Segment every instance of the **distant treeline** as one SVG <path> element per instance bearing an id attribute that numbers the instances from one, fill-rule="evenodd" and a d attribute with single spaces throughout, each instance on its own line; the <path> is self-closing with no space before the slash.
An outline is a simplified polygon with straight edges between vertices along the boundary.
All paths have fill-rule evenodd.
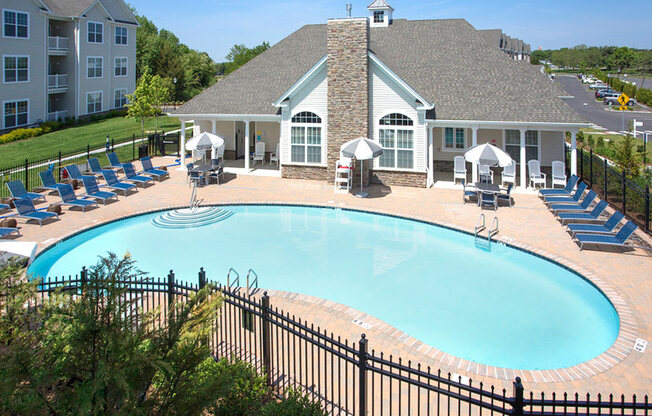
<path id="1" fill-rule="evenodd" d="M 582 45 L 578 45 L 571 48 L 565 48 L 553 50 L 536 50 L 531 53 L 531 64 L 539 64 L 543 61 L 547 61 L 559 67 L 567 67 L 580 69 L 584 73 L 586 69 L 599 68 L 605 69 L 608 71 L 637 71 L 648 73 L 652 67 L 652 50 L 648 49 L 637 49 L 626 47 L 604 46 L 599 47 Z"/>

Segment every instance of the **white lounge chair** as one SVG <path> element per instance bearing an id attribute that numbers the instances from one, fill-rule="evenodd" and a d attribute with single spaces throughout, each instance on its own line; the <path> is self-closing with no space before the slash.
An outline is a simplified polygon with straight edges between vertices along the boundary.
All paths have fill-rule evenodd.
<path id="1" fill-rule="evenodd" d="M 501 179 L 501 187 L 505 187 L 505 183 L 510 183 L 515 186 L 516 170 L 516 164 L 513 160 L 510 165 L 504 167 L 502 172 Z"/>
<path id="2" fill-rule="evenodd" d="M 478 165 L 478 173 L 480 178 L 480 182 L 486 182 L 487 179 L 489 179 L 489 183 L 493 183 L 494 179 L 493 171 L 492 171 L 488 165 Z"/>
<path id="3" fill-rule="evenodd" d="M 279 143 L 277 143 L 276 146 L 276 148 L 274 152 L 270 154 L 270 164 L 274 162 L 276 162 L 277 166 L 279 165 Z"/>
<path id="4" fill-rule="evenodd" d="M 454 159 L 454 183 L 455 183 L 457 179 L 461 179 L 466 180 L 467 176 L 466 163 L 464 156 L 455 156 Z"/>
<path id="5" fill-rule="evenodd" d="M 565 188 L 567 179 L 565 172 L 565 164 L 561 161 L 552 161 L 552 188 L 555 188 L 556 184 L 560 185 Z"/>
<path id="6" fill-rule="evenodd" d="M 546 175 L 542 173 L 541 174 L 539 160 L 533 159 L 528 161 L 529 181 L 530 186 L 536 188 L 537 185 L 546 186 Z"/>
<path id="7" fill-rule="evenodd" d="M 255 165 L 256 161 L 260 161 L 262 165 L 263 163 L 264 165 L 265 153 L 265 142 L 257 142 L 255 145 L 255 149 L 253 157 L 253 162 Z"/>

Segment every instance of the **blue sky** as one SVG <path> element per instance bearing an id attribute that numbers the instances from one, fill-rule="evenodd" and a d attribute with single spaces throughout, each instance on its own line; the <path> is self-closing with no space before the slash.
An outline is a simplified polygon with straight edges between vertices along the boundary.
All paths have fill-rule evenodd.
<path id="1" fill-rule="evenodd" d="M 497 0 L 493 1 L 473 0 L 464 1 L 446 0 L 387 0 L 395 10 L 393 18 L 422 19 L 451 18 L 464 18 L 478 29 L 500 28 L 509 35 L 520 38 L 531 44 L 534 49 L 540 46 L 546 49 L 584 44 L 591 45 L 613 45 L 652 49 L 652 0 L 631 0 L 627 2 L 555 0 Z M 170 30 L 192 48 L 207 52 L 215 61 L 222 61 L 232 45 L 240 42 L 250 47 L 266 41 L 274 44 L 305 24 L 324 23 L 330 17 L 346 17 L 345 3 L 353 3 L 353 17 L 367 16 L 366 7 L 372 0 L 258 0 L 236 1 L 214 0 L 127 0 L 141 14 L 153 21 L 158 27 Z M 608 22 L 607 30 L 602 22 Z"/>

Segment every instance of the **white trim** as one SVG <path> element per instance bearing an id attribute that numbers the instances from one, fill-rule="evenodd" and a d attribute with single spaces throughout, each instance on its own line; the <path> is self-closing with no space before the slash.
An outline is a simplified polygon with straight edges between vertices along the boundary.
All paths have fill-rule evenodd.
<path id="1" fill-rule="evenodd" d="M 17 128 L 30 125 L 30 110 L 31 104 L 29 98 L 22 98 L 18 99 L 2 100 L 2 107 L 1 111 L 2 117 L 2 123 L 3 129 L 13 128 Z M 25 124 L 16 125 L 8 127 L 5 124 L 5 104 L 13 102 L 17 103 L 27 101 L 27 123 Z"/>
<path id="2" fill-rule="evenodd" d="M 273 105 L 276 107 L 281 107 L 283 102 L 296 91 L 305 83 L 309 81 L 318 73 L 322 66 L 324 66 L 327 61 L 328 56 L 325 55 L 309 70 L 279 98 Z"/>
<path id="3" fill-rule="evenodd" d="M 107 19 L 111 21 L 114 20 L 108 11 L 104 6 L 101 1 L 97 0 L 95 0 L 89 7 L 83 11 L 80 15 L 81 16 L 85 15 L 86 13 L 96 5 L 98 5 L 103 13 Z"/>
<path id="4" fill-rule="evenodd" d="M 446 126 L 451 127 L 466 126 L 470 128 L 472 124 L 480 129 L 485 128 L 494 128 L 498 127 L 503 128 L 511 128 L 509 127 L 519 128 L 523 127 L 534 130 L 538 129 L 545 130 L 547 126 L 552 130 L 561 130 L 565 131 L 571 129 L 578 129 L 592 126 L 588 123 L 569 123 L 547 122 L 506 121 L 460 120 L 433 120 L 427 119 L 426 124 L 437 127 Z"/>
<path id="5" fill-rule="evenodd" d="M 434 108 L 434 104 L 430 103 L 421 96 L 405 82 L 393 72 L 378 58 L 377 58 L 373 52 L 369 51 L 368 56 L 372 62 L 379 66 L 379 68 L 383 71 L 395 82 L 407 92 L 423 104 L 425 110 L 429 110 Z"/>
<path id="6" fill-rule="evenodd" d="M 120 109 L 124 107 L 124 106 L 118 107 L 115 106 L 115 102 L 116 98 L 115 97 L 115 93 L 118 91 L 124 91 L 125 106 L 126 104 L 128 102 L 127 93 L 128 89 L 126 88 L 117 88 L 113 90 L 114 94 L 113 95 L 113 100 L 111 108 L 114 109 Z"/>
<path id="7" fill-rule="evenodd" d="M 542 136 L 541 133 L 542 130 L 532 129 L 526 129 L 526 134 L 528 130 L 529 131 L 537 131 L 537 159 L 541 164 L 541 146 L 542 148 L 541 139 Z M 507 128 L 502 130 L 502 150 L 506 152 L 506 131 L 508 130 L 519 131 L 519 142 L 520 140 L 520 129 L 511 129 Z M 513 159 L 518 166 L 520 164 L 520 160 Z M 531 145 L 527 145 L 527 137 L 525 147 L 534 147 Z M 509 145 L 516 146 L 514 143 Z M 520 149 L 520 142 L 518 145 Z"/>
<path id="8" fill-rule="evenodd" d="M 129 65 L 128 61 L 128 57 L 124 56 L 114 56 L 113 76 L 119 78 L 128 76 L 128 65 Z M 116 71 L 117 67 L 116 62 L 117 59 L 124 59 L 126 64 L 124 68 L 125 68 L 125 74 L 123 75 L 116 75 Z"/>
<path id="9" fill-rule="evenodd" d="M 374 128 L 376 135 L 374 139 L 385 150 L 380 141 L 380 130 L 392 130 L 395 132 L 394 141 L 394 147 L 386 149 L 395 151 L 394 167 L 380 167 L 380 158 L 379 158 L 373 162 L 373 169 L 393 171 L 404 171 L 411 172 L 416 171 L 416 160 L 417 148 L 416 144 L 417 138 L 417 133 L 418 119 L 416 123 L 411 117 L 399 111 L 391 111 L 376 120 L 375 119 Z M 412 149 L 402 149 L 397 147 L 397 141 L 396 130 L 408 130 L 412 132 Z M 381 125 L 380 122 L 383 118 L 392 114 L 399 114 L 411 120 L 413 124 L 411 126 L 397 125 Z M 412 168 L 400 168 L 396 167 L 398 160 L 397 154 L 399 150 L 411 150 L 412 154 Z"/>
<path id="10" fill-rule="evenodd" d="M 113 38 L 114 40 L 113 45 L 122 47 L 129 46 L 129 33 L 128 35 L 129 29 L 125 26 L 121 26 L 116 24 L 113 28 Z M 127 43 L 124 44 L 116 42 L 116 31 L 118 28 L 127 30 L 126 31 L 126 35 Z"/>
<path id="11" fill-rule="evenodd" d="M 84 114 L 94 114 L 102 112 L 104 110 L 103 101 L 104 96 L 103 95 L 103 90 L 99 90 L 95 91 L 87 91 L 86 94 L 86 113 Z M 89 98 L 89 94 L 94 94 L 96 93 L 100 93 L 100 110 L 98 111 L 88 112 Z"/>
<path id="12" fill-rule="evenodd" d="M 289 146 L 290 154 L 289 152 L 290 163 L 305 166 L 319 166 L 326 163 L 323 159 L 324 141 L 324 134 L 325 128 L 324 118 L 317 111 L 305 110 L 305 109 L 296 112 L 290 116 L 289 128 L 290 128 L 288 139 L 289 139 Z M 320 162 L 308 162 L 308 147 L 317 147 L 317 145 L 312 144 L 308 144 L 307 128 L 314 127 L 320 128 L 320 141 L 319 148 Z M 293 122 L 292 119 L 300 113 L 312 113 L 320 118 L 320 123 Z M 292 153 L 292 146 L 302 146 L 305 150 L 304 156 L 306 157 L 304 162 L 291 161 Z M 292 131 L 293 127 L 303 128 L 304 134 L 304 144 L 292 144 Z M 280 136 L 279 138 L 279 144 L 280 142 Z"/>
<path id="13" fill-rule="evenodd" d="M 2 83 L 11 85 L 16 84 L 25 84 L 30 82 L 30 55 L 2 55 Z M 5 58 L 11 58 L 27 58 L 27 81 L 5 81 Z M 17 59 L 16 60 L 16 78 L 18 78 L 17 75 L 18 67 L 17 63 Z"/>
<path id="14" fill-rule="evenodd" d="M 104 64 L 104 56 L 87 56 L 86 68 L 85 73 L 87 81 L 88 80 L 93 80 L 100 79 L 104 78 L 104 67 L 103 62 Z M 102 64 L 101 68 L 102 76 L 97 77 L 97 76 L 93 77 L 89 77 L 88 75 L 89 65 L 89 59 L 98 59 L 98 58 L 102 60 Z"/>
<path id="15" fill-rule="evenodd" d="M 463 153 L 469 148 L 467 145 L 467 140 L 466 131 L 467 127 L 453 126 L 441 126 L 442 130 L 442 134 L 441 136 L 442 140 L 442 144 L 440 150 L 441 152 L 458 153 Z M 457 147 L 449 148 L 445 147 L 446 142 L 445 138 L 445 128 L 450 128 L 454 129 L 453 134 L 454 132 L 454 145 L 456 142 L 456 129 L 461 129 L 464 133 L 464 148 L 455 148 Z"/>
<path id="16" fill-rule="evenodd" d="M 105 38 L 104 31 L 104 24 L 103 22 L 91 21 L 90 20 L 86 22 L 86 43 L 92 45 L 100 45 L 104 43 L 104 36 Z M 102 31 L 101 30 L 102 37 L 102 41 L 100 42 L 90 42 L 89 39 L 90 32 L 89 27 L 90 24 L 97 24 L 101 25 Z"/>
<path id="17" fill-rule="evenodd" d="M 179 118 L 180 120 L 189 121 L 196 119 L 212 119 L 226 121 L 240 121 L 244 122 L 248 120 L 255 121 L 273 121 L 278 122 L 282 120 L 281 115 L 261 114 L 188 114 L 166 113 L 166 115 Z"/>
<path id="18" fill-rule="evenodd" d="M 1 28 L 2 32 L 2 37 L 8 39 L 17 39 L 30 40 L 31 34 L 31 17 L 29 12 L 18 10 L 3 8 L 2 11 L 2 24 Z M 5 36 L 5 29 L 4 12 L 9 10 L 10 12 L 26 14 L 27 16 L 27 37 L 9 36 Z M 18 25 L 16 21 L 16 31 Z M 16 17 L 17 20 L 17 14 Z"/>

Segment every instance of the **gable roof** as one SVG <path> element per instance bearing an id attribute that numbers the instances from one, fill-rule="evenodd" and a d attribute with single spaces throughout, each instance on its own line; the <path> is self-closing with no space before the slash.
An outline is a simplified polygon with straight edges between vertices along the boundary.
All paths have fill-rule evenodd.
<path id="1" fill-rule="evenodd" d="M 486 38 L 463 19 L 409 21 L 401 19 L 385 28 L 370 28 L 370 51 L 384 64 L 418 94 L 436 107 L 427 113 L 427 119 L 494 121 L 547 122 L 556 123 L 580 123 L 584 120 L 559 98 L 559 89 L 545 77 L 522 62 L 515 61 L 497 48 L 488 48 Z M 326 54 L 326 25 L 306 25 L 177 109 L 176 114 L 278 114 L 279 109 L 272 105 Z"/>
<path id="2" fill-rule="evenodd" d="M 393 11 L 394 9 L 384 0 L 375 0 L 370 4 L 369 4 L 367 8 L 369 9 L 384 8 L 388 8 L 392 10 Z"/>
<path id="3" fill-rule="evenodd" d="M 108 0 L 111 2 L 116 3 L 124 11 L 123 16 L 126 16 L 128 20 L 120 19 L 116 19 L 116 16 L 111 16 L 104 3 L 100 0 L 42 0 L 44 4 L 48 7 L 51 12 L 59 16 L 74 17 L 79 17 L 89 10 L 93 5 L 97 4 L 107 16 L 117 21 L 138 25 L 138 23 L 135 17 L 123 0 Z"/>

